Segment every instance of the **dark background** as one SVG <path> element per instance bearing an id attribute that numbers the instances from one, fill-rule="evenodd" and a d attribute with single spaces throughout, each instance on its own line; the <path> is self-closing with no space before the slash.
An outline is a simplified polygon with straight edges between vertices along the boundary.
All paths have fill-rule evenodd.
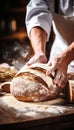
<path id="1" fill-rule="evenodd" d="M 31 46 L 30 41 L 27 35 L 25 23 L 26 7 L 27 3 L 28 5 L 29 0 L 1 0 L 0 3 L 0 63 L 6 62 L 10 65 L 14 65 L 17 69 L 19 69 L 30 59 L 33 54 L 33 51 Z M 48 42 L 50 44 L 47 44 L 46 49 L 46 53 L 48 60 L 49 58 L 51 46 L 52 43 L 54 38 L 53 31 L 51 31 L 50 39 L 50 43 Z"/>
<path id="2" fill-rule="evenodd" d="M 27 3 L 28 5 L 29 0 L 1 0 L 0 3 L 0 63 L 6 62 L 10 65 L 14 65 L 17 69 L 19 69 L 28 61 L 32 54 L 33 53 L 32 48 L 31 49 L 29 38 L 28 40 L 25 24 L 26 7 Z"/>

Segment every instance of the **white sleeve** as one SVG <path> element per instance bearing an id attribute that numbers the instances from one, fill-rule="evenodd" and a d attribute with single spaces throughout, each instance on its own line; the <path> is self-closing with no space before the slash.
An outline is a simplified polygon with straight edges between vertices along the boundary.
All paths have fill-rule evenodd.
<path id="1" fill-rule="evenodd" d="M 30 32 L 33 27 L 38 26 L 45 30 L 48 36 L 48 40 L 49 38 L 51 29 L 52 17 L 51 13 L 48 6 L 47 0 L 30 0 L 29 5 L 28 3 L 27 7 L 26 20 L 25 18 L 26 22 L 25 20 L 26 24 L 27 32 L 30 39 Z"/>

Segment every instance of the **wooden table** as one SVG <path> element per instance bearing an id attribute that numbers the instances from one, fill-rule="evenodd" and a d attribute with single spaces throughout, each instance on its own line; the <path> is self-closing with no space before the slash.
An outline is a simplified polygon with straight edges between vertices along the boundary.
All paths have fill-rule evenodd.
<path id="1" fill-rule="evenodd" d="M 33 103 L 17 101 L 11 94 L 1 93 L 0 94 L 0 130 L 4 129 L 7 130 L 63 130 L 74 129 L 74 105 L 72 104 L 67 104 L 65 100 L 60 98 L 50 101 L 43 102 L 37 103 Z"/>

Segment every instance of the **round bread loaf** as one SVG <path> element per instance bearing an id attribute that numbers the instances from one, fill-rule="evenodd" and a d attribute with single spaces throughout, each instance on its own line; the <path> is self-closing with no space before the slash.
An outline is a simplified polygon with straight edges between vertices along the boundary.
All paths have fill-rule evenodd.
<path id="1" fill-rule="evenodd" d="M 21 101 L 44 101 L 53 99 L 57 97 L 59 93 L 59 89 L 53 82 L 53 80 L 51 76 L 47 76 L 46 74 L 46 70 L 50 69 L 49 68 L 47 64 L 37 63 L 34 64 L 29 67 L 31 68 L 28 68 L 25 66 L 21 69 L 13 79 L 10 85 L 10 91 L 13 96 L 17 99 Z"/>

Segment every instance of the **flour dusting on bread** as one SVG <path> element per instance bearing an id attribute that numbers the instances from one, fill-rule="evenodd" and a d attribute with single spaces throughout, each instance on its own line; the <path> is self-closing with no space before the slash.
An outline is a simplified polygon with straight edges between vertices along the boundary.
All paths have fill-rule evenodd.
<path id="1" fill-rule="evenodd" d="M 51 76 L 47 76 L 46 74 L 46 70 L 50 69 L 49 68 L 49 66 L 47 64 L 37 63 L 32 65 L 31 66 L 30 68 L 26 67 L 23 67 L 13 79 L 10 86 L 10 90 L 13 96 L 19 100 L 24 101 L 42 101 L 49 100 L 53 99 L 57 97 L 59 93 L 57 86 L 54 84 L 53 83 L 53 78 L 52 80 Z"/>

